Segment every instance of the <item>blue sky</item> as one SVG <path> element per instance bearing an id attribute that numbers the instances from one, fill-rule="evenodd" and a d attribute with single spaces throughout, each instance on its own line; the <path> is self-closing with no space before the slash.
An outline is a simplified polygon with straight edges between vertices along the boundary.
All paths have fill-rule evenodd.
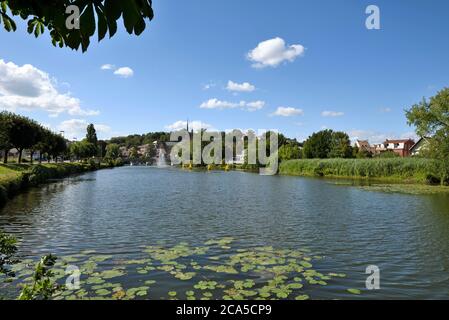
<path id="1" fill-rule="evenodd" d="M 91 122 L 97 125 L 100 137 L 106 137 L 165 130 L 178 121 L 200 121 L 211 128 L 222 129 L 240 128 L 277 129 L 289 136 L 304 139 L 313 132 L 325 128 L 347 131 L 352 138 L 367 138 L 374 143 L 389 137 L 413 137 L 413 129 L 406 125 L 404 109 L 449 85 L 449 2 L 444 0 L 424 1 L 295 1 L 228 0 L 193 1 L 154 0 L 155 18 L 140 37 L 130 36 L 122 30 L 110 40 L 92 43 L 87 53 L 55 48 L 51 45 L 47 34 L 37 39 L 27 34 L 24 23 L 19 24 L 17 33 L 10 33 L 0 30 L 0 99 L 0 109 L 8 109 L 31 117 L 55 130 L 65 130 L 67 138 L 82 138 L 83 126 Z M 365 9 L 370 3 L 380 7 L 381 30 L 365 29 Z M 113 73 L 122 67 L 131 68 L 134 74 L 124 77 Z M 263 50 L 268 50 L 275 46 L 274 60 L 266 60 Z M 258 51 L 252 51 L 265 41 L 277 38 Z M 42 89 L 46 96 L 29 99 Z M 100 69 L 105 64 L 114 65 L 109 71 Z M 245 91 L 227 90 L 229 80 L 233 82 L 232 88 Z M 247 55 L 251 52 L 256 61 L 251 61 Z M 278 48 L 284 40 L 285 49 Z"/>

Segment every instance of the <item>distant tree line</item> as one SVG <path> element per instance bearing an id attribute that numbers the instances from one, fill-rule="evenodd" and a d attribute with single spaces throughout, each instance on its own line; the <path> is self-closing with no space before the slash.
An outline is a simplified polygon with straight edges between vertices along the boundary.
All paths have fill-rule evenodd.
<path id="1" fill-rule="evenodd" d="M 164 143 L 170 141 L 170 133 L 166 132 L 150 132 L 150 133 L 139 135 L 137 134 L 119 137 L 114 137 L 109 140 L 108 143 L 116 144 L 116 145 L 130 149 L 134 147 L 136 148 L 142 145 L 151 144 L 155 141 Z"/>

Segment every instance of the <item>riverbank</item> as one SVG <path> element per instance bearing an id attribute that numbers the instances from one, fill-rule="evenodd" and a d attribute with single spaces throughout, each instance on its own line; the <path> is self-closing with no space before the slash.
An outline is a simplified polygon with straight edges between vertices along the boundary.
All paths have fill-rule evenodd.
<path id="1" fill-rule="evenodd" d="M 310 159 L 290 160 L 281 163 L 279 167 L 279 174 L 283 175 L 336 178 L 353 179 L 367 179 L 386 182 L 394 182 L 435 185 L 441 184 L 441 181 L 438 168 L 438 164 L 435 160 L 420 158 L 392 158 L 390 159 Z"/>
<path id="2" fill-rule="evenodd" d="M 87 163 L 60 163 L 26 164 L 0 164 L 0 208 L 6 203 L 9 198 L 26 189 L 46 182 L 52 179 L 60 179 L 75 174 L 107 168 L 111 168 L 116 166 L 120 166 L 120 164 L 110 163 L 102 163 L 98 164 L 94 162 Z"/>

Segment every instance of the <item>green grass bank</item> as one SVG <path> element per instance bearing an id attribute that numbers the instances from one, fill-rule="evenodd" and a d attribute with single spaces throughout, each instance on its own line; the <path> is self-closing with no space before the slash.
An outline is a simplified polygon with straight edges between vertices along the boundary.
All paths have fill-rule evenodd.
<path id="1" fill-rule="evenodd" d="M 98 164 L 92 161 L 87 163 L 57 163 L 33 164 L 0 164 L 0 208 L 6 203 L 9 198 L 26 189 L 46 182 L 51 179 L 57 179 L 66 177 L 70 175 L 106 168 L 111 168 L 116 166 L 115 162 Z"/>
<path id="2" fill-rule="evenodd" d="M 338 178 L 382 180 L 388 182 L 416 183 L 421 184 L 441 184 L 440 173 L 438 162 L 434 160 L 421 158 L 388 158 L 386 159 L 304 159 L 284 161 L 280 164 L 279 171 L 280 175 L 308 176 Z"/>

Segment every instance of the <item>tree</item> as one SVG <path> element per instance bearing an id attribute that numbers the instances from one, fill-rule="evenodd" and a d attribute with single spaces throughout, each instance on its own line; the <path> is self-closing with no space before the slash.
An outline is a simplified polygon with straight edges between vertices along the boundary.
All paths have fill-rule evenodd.
<path id="1" fill-rule="evenodd" d="M 8 159 L 8 153 L 12 146 L 10 140 L 13 114 L 5 111 L 1 112 L 0 113 L 0 150 L 3 150 L 4 154 L 4 160 L 3 158 L 4 163 L 7 163 Z"/>
<path id="2" fill-rule="evenodd" d="M 75 50 L 81 46 L 83 52 L 87 50 L 91 39 L 97 28 L 98 41 L 102 40 L 108 31 L 110 39 L 117 32 L 117 20 L 122 17 L 126 31 L 130 34 L 140 35 L 146 27 L 146 19 L 151 21 L 153 17 L 152 0 L 128 0 L 124 1 L 110 0 L 54 0 L 50 1 L 8 0 L 0 0 L 0 24 L 2 23 L 6 31 L 16 31 L 16 24 L 9 12 L 14 16 L 18 16 L 28 22 L 28 33 L 33 34 L 38 38 L 46 29 L 50 33 L 52 44 L 61 48 L 65 46 Z M 70 18 L 73 13 L 71 5 L 76 5 L 80 12 L 79 28 L 68 28 L 66 24 L 68 18 L 72 23 L 76 20 Z"/>
<path id="3" fill-rule="evenodd" d="M 331 130 L 324 130 L 314 133 L 305 141 L 303 149 L 303 154 L 304 158 L 327 158 L 331 150 L 332 139 L 332 135 L 333 131 Z"/>
<path id="4" fill-rule="evenodd" d="M 111 143 L 106 146 L 106 156 L 104 156 L 108 159 L 117 159 L 119 156 L 120 152 L 119 147 L 117 144 Z"/>
<path id="5" fill-rule="evenodd" d="M 449 182 L 449 88 L 444 88 L 428 101 L 424 99 L 419 103 L 414 105 L 408 110 L 406 111 L 406 115 L 409 125 L 414 125 L 416 129 L 416 133 L 422 137 L 431 136 L 429 150 L 429 154 L 431 157 L 439 160 L 442 184 Z"/>
<path id="6" fill-rule="evenodd" d="M 343 132 L 333 132 L 332 135 L 331 149 L 329 154 L 328 157 L 331 158 L 348 158 L 352 157 L 352 149 L 350 140 L 348 134 L 347 134 Z"/>
<path id="7" fill-rule="evenodd" d="M 303 149 L 303 154 L 304 158 L 347 158 L 352 157 L 352 148 L 350 142 L 349 136 L 345 133 L 339 131 L 335 132 L 332 130 L 323 130 L 313 134 L 305 141 Z"/>
<path id="8" fill-rule="evenodd" d="M 39 125 L 35 122 L 25 117 L 15 115 L 12 118 L 12 125 L 10 131 L 10 137 L 9 137 L 11 145 L 18 150 L 19 154 L 18 162 L 21 163 L 22 159 L 22 154 L 23 150 L 31 147 L 36 144 L 39 140 Z"/>
<path id="9" fill-rule="evenodd" d="M 98 156 L 101 158 L 105 157 L 107 144 L 104 140 L 99 140 L 97 143 L 98 152 Z"/>
<path id="10" fill-rule="evenodd" d="M 55 161 L 56 162 L 57 162 L 57 158 L 65 153 L 67 149 L 67 145 L 66 141 L 61 135 L 53 134 L 51 140 L 52 140 L 52 144 L 49 153 L 49 155 L 51 155 Z"/>
<path id="11" fill-rule="evenodd" d="M 87 127 L 87 131 L 86 138 L 87 142 L 91 143 L 95 145 L 97 145 L 98 140 L 97 137 L 95 128 L 93 124 L 89 124 Z"/>
<path id="12" fill-rule="evenodd" d="M 282 161 L 290 160 L 295 159 L 300 159 L 301 157 L 301 151 L 298 145 L 292 144 L 285 144 L 280 147 L 278 152 L 279 160 Z"/>
<path id="13" fill-rule="evenodd" d="M 69 148 L 71 156 L 72 156 L 77 159 L 85 159 L 96 155 L 97 150 L 96 146 L 86 140 L 83 140 L 83 141 L 72 143 Z"/>

